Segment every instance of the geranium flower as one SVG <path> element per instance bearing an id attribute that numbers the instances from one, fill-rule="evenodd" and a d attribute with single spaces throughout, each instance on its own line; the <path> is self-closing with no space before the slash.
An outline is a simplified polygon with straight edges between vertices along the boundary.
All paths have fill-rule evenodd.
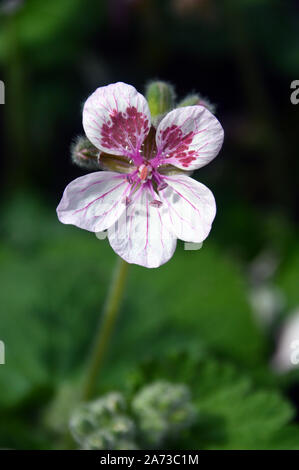
<path id="1" fill-rule="evenodd" d="M 151 268 L 160 266 L 171 258 L 175 250 L 177 238 L 190 242 L 201 243 L 208 235 L 216 213 L 216 206 L 213 194 L 207 187 L 190 177 L 190 172 L 204 166 L 217 156 L 223 142 L 223 129 L 214 115 L 203 106 L 188 106 L 172 110 L 162 119 L 156 129 L 152 124 L 147 100 L 131 86 L 123 83 L 115 83 L 98 89 L 86 100 L 83 111 L 83 126 L 87 137 L 99 151 L 99 163 L 105 171 L 94 172 L 78 178 L 71 182 L 66 188 L 57 209 L 58 217 L 62 223 L 74 225 L 93 232 L 107 231 L 110 244 L 116 253 L 128 262 Z"/>

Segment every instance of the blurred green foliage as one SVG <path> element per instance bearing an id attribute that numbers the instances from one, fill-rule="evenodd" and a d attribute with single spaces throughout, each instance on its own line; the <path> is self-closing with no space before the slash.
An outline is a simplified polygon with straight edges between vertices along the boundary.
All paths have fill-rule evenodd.
<path id="1" fill-rule="evenodd" d="M 12 22 L 15 36 L 26 58 L 30 58 L 30 62 L 36 62 L 39 67 L 58 63 L 62 61 L 72 62 L 78 53 L 77 47 L 79 47 L 87 33 L 92 33 L 101 19 L 103 8 L 103 2 L 95 2 L 90 0 L 86 0 L 84 4 L 79 0 L 53 0 L 50 2 L 42 2 L 39 0 L 28 0 L 30 1 L 19 2 L 19 6 L 11 14 L 5 15 L 2 13 L 1 18 L 2 26 L 0 36 L 0 59 L 3 61 L 8 60 L 11 52 L 10 48 L 11 44 L 10 40 L 12 33 Z M 93 14 L 97 14 L 97 17 L 92 20 Z M 82 14 L 87 11 L 88 9 L 88 14 Z"/>
<path id="2" fill-rule="evenodd" d="M 299 427 L 290 424 L 295 412 L 287 401 L 275 390 L 259 388 L 253 385 L 249 377 L 231 364 L 214 359 L 204 354 L 200 356 L 181 354 L 175 354 L 162 360 L 153 360 L 143 364 L 131 377 L 131 386 L 133 390 L 139 387 L 142 383 L 163 378 L 169 380 L 179 380 L 190 385 L 192 396 L 192 400 L 196 405 L 198 418 L 191 430 L 181 437 L 181 441 L 175 443 L 174 448 L 223 449 L 298 449 Z"/>
<path id="3" fill-rule="evenodd" d="M 100 393 L 135 383 L 140 373 L 132 380 L 141 360 L 149 362 L 156 358 L 140 381 L 145 385 L 154 380 L 168 380 L 189 385 L 200 411 L 213 417 L 184 443 L 178 445 L 225 448 L 253 448 L 295 446 L 296 427 L 293 435 L 287 424 L 293 416 L 290 405 L 277 395 L 277 391 L 255 390 L 248 376 L 261 386 L 279 387 L 278 381 L 272 377 L 268 369 L 270 346 L 269 340 L 256 324 L 247 299 L 247 283 L 241 264 L 220 250 L 216 241 L 220 234 L 216 228 L 213 242 L 213 234 L 200 251 L 184 251 L 180 245 L 171 261 L 157 270 L 146 270 L 136 266 L 132 267 L 121 313 L 98 388 Z M 57 439 L 57 432 L 62 430 L 76 401 L 76 389 L 105 296 L 115 258 L 107 240 L 101 241 L 91 234 L 70 226 L 64 226 L 57 223 L 54 210 L 48 210 L 34 197 L 23 194 L 10 201 L 3 213 L 1 223 L 3 238 L 0 251 L 1 265 L 1 338 L 7 346 L 7 364 L 0 369 L 0 441 L 2 446 L 21 447 L 51 447 Z M 188 357 L 179 356 L 168 364 L 166 358 L 183 350 L 204 357 L 199 365 Z M 61 402 L 60 392 L 68 382 L 69 391 Z M 282 268 L 292 280 L 293 266 Z M 225 436 L 218 442 L 218 431 Z M 244 371 L 240 376 L 235 366 Z"/>
<path id="4" fill-rule="evenodd" d="M 72 227 L 58 225 L 54 213 L 48 213 L 33 199 L 27 199 L 22 196 L 8 207 L 2 221 L 6 231 L 6 241 L 1 250 L 1 273 L 2 307 L 5 314 L 1 320 L 3 340 L 9 345 L 12 341 L 19 349 L 11 352 L 10 368 L 4 368 L 2 376 L 12 370 L 18 370 L 21 376 L 41 381 L 63 377 L 66 372 L 82 365 L 82 359 L 101 309 L 115 257 L 107 241 L 100 242 L 96 237 Z M 198 348 L 200 343 L 206 341 L 222 353 L 241 361 L 255 364 L 260 362 L 263 354 L 263 339 L 251 316 L 246 297 L 246 290 L 238 269 L 210 242 L 199 252 L 185 252 L 179 247 L 173 260 L 159 270 L 149 271 L 135 266 L 131 274 L 122 314 L 111 350 L 111 360 L 115 365 L 106 380 L 118 381 L 122 370 L 143 356 L 150 355 L 152 347 L 157 352 L 167 352 L 169 348 L 188 347 Z M 6 399 L 13 402 L 18 398 L 8 391 Z M 223 322 L 223 304 L 229 305 Z M 181 278 L 181 272 L 187 272 L 188 276 Z M 40 365 L 44 360 L 48 370 Z M 26 349 L 26 356 L 20 353 Z M 1 395 L 5 397 L 4 388 Z"/>

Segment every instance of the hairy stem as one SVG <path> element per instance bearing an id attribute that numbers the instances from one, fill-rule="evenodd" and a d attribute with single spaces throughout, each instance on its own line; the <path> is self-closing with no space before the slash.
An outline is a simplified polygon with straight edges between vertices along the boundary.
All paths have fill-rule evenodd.
<path id="1" fill-rule="evenodd" d="M 118 312 L 120 308 L 128 270 L 128 264 L 119 257 L 115 270 L 111 285 L 104 308 L 99 327 L 97 332 L 87 368 L 87 372 L 82 394 L 82 399 L 85 401 L 91 399 L 94 393 L 99 373 L 103 364 L 103 360 L 113 331 Z"/>

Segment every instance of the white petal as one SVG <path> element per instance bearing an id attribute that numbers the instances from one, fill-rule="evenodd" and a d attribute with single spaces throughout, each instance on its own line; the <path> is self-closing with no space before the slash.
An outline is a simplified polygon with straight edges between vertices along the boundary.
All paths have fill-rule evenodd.
<path id="1" fill-rule="evenodd" d="M 83 125 L 86 135 L 91 142 L 100 150 L 110 154 L 132 156 L 132 154 L 136 154 L 148 133 L 150 128 L 150 111 L 146 99 L 131 86 L 120 82 L 99 88 L 89 97 L 85 103 L 83 111 Z"/>
<path id="2" fill-rule="evenodd" d="M 158 154 L 164 163 L 169 163 L 181 169 L 195 170 L 205 165 L 215 158 L 219 152 L 223 143 L 224 133 L 223 129 L 219 122 L 213 114 L 203 106 L 189 106 L 176 109 L 168 113 L 160 123 L 157 130 L 156 138 Z"/>
<path id="3" fill-rule="evenodd" d="M 172 256 L 176 247 L 176 236 L 165 227 L 161 211 L 161 209 L 150 204 L 153 198 L 150 192 L 147 188 L 143 188 L 135 200 L 127 208 L 115 225 L 108 230 L 108 237 L 111 245 L 116 253 L 129 263 L 137 264 L 146 267 L 151 268 L 158 267 L 168 261 Z"/>
<path id="4" fill-rule="evenodd" d="M 212 193 L 206 186 L 187 176 L 183 175 L 178 175 L 164 178 L 168 185 L 164 190 L 160 191 L 159 195 L 164 207 L 167 207 L 168 211 L 163 215 L 163 219 L 170 230 L 172 230 L 179 239 L 189 242 L 201 243 L 208 235 L 216 213 L 216 206 L 214 197 Z"/>
<path id="5" fill-rule="evenodd" d="M 102 171 L 89 174 L 78 178 L 70 183 L 66 188 L 57 209 L 58 218 L 62 223 L 71 224 L 90 231 L 95 232 L 103 231 L 112 225 L 120 216 L 125 209 L 125 197 L 131 187 L 124 176 L 114 172 L 106 172 Z"/>

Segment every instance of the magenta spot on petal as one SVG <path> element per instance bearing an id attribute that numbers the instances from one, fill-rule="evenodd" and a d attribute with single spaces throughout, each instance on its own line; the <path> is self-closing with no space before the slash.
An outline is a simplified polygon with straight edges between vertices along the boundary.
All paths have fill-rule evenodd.
<path id="1" fill-rule="evenodd" d="M 149 128 L 149 124 L 147 116 L 141 112 L 137 111 L 136 107 L 131 106 L 127 108 L 125 112 L 118 112 L 115 108 L 110 114 L 111 122 L 102 125 L 101 134 L 101 141 L 103 146 L 110 149 L 129 150 L 136 149 L 139 143 L 138 138 L 148 132 Z"/>
<path id="2" fill-rule="evenodd" d="M 173 124 L 165 129 L 161 133 L 161 138 L 164 143 L 163 150 L 166 155 L 164 155 L 164 158 L 174 158 L 180 162 L 184 167 L 188 167 L 191 162 L 196 159 L 196 150 L 189 150 L 189 147 L 193 140 L 194 134 L 192 131 L 185 135 L 183 135 L 181 128 L 178 126 Z"/>

